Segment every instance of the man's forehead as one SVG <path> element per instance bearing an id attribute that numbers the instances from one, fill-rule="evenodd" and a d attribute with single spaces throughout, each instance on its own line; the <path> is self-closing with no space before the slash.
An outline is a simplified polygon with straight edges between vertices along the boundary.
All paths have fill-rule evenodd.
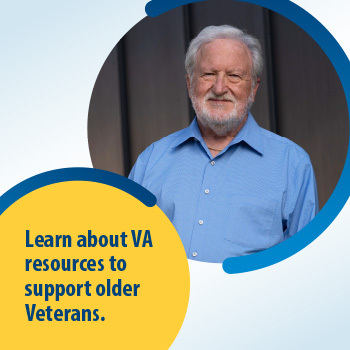
<path id="1" fill-rule="evenodd" d="M 240 68 L 251 68 L 252 61 L 250 52 L 247 46 L 242 42 L 238 40 L 230 39 L 216 39 L 212 41 L 204 44 L 203 44 L 198 51 L 197 54 L 196 66 L 198 67 L 208 66 L 212 66 L 211 68 L 222 64 L 226 65 L 231 64 L 238 67 L 241 66 Z"/>

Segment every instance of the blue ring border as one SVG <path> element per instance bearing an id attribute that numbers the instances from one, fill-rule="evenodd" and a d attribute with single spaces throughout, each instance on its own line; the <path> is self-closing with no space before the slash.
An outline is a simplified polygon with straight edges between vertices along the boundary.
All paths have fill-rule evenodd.
<path id="1" fill-rule="evenodd" d="M 133 196 L 148 207 L 153 207 L 156 203 L 156 197 L 150 192 L 135 182 L 117 174 L 103 170 L 90 168 L 80 168 L 66 168 L 53 170 L 36 175 L 25 180 L 16 185 L 6 192 L 0 197 L 0 215 L 9 207 L 19 199 L 29 193 L 42 187 L 57 183 L 71 181 L 87 181 L 100 183 L 115 187 Z"/>
<path id="2" fill-rule="evenodd" d="M 302 230 L 286 241 L 276 246 L 255 254 L 234 258 L 229 258 L 224 261 L 223 266 L 224 271 L 231 274 L 251 271 L 263 268 L 279 262 L 293 255 L 307 246 L 321 234 L 332 222 L 339 213 L 347 201 L 349 194 L 350 181 L 346 182 L 350 172 L 349 159 L 349 149 L 342 174 L 332 195 L 315 219 Z M 68 168 L 49 171 L 32 177 L 16 185 L 0 197 L 0 215 L 11 205 L 25 195 L 37 189 L 51 184 L 68 181 L 89 181 L 101 183 L 118 188 L 135 197 L 147 206 L 151 207 L 156 204 L 156 197 L 141 186 L 122 176 L 102 170 L 87 168 Z M 343 87 L 348 105 L 350 105 L 350 83 L 348 79 L 350 71 L 349 61 L 343 50 L 329 32 L 311 15 L 297 5 L 286 0 L 277 1 L 267 0 L 252 0 L 240 1 L 255 4 L 272 10 L 288 18 L 305 30 L 319 45 L 327 55 L 337 72 Z M 154 17 L 173 8 L 197 1 L 177 0 L 153 0 L 146 5 L 146 11 L 149 16 Z"/>
<path id="3" fill-rule="evenodd" d="M 350 179 L 349 152 L 349 147 L 343 171 L 336 187 L 328 201 L 316 217 L 304 228 L 296 234 L 287 240 L 269 249 L 250 255 L 239 257 L 229 258 L 224 261 L 222 266 L 224 271 L 229 274 L 242 273 L 257 270 L 275 264 L 284 260 L 295 254 L 307 246 L 326 230 L 339 213 L 345 204 L 349 196 Z M 349 60 L 343 50 L 335 39 L 320 22 L 306 11 L 297 5 L 287 0 L 236 0 L 239 1 L 254 4 L 271 10 L 276 12 L 292 21 L 304 30 L 315 40 L 331 61 L 339 77 L 343 87 L 348 106 L 350 106 L 350 71 Z M 189 0 L 152 0 L 146 4 L 146 13 L 151 17 L 155 17 L 171 9 L 190 3 L 202 1 L 202 0 L 193 1 Z"/>

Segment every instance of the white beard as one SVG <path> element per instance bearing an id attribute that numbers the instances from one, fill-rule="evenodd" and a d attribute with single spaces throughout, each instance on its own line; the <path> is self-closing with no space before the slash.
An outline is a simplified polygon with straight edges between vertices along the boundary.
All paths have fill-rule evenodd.
<path id="1" fill-rule="evenodd" d="M 252 87 L 251 93 L 245 105 L 242 105 L 242 103 L 238 103 L 236 99 L 232 96 L 230 94 L 226 94 L 218 96 L 211 92 L 206 95 L 203 100 L 200 100 L 195 97 L 193 93 L 191 93 L 192 97 L 191 99 L 193 107 L 196 113 L 197 117 L 201 123 L 205 128 L 210 128 L 213 132 L 219 136 L 226 136 L 230 132 L 237 129 L 241 124 L 249 111 L 253 103 L 253 96 L 254 90 Z M 218 113 L 217 114 L 209 112 L 204 102 L 212 98 L 220 100 L 232 101 L 234 105 L 232 111 L 226 114 Z M 218 110 L 220 107 L 218 105 Z"/>

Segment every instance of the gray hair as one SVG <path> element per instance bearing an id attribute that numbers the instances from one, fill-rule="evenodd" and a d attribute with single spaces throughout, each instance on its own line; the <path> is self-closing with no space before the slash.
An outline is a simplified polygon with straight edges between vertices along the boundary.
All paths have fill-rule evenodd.
<path id="1" fill-rule="evenodd" d="M 261 46 L 259 41 L 254 37 L 233 26 L 227 25 L 222 25 L 220 26 L 209 26 L 205 28 L 191 41 L 185 57 L 185 68 L 188 75 L 191 80 L 192 77 L 197 58 L 197 54 L 201 47 L 203 45 L 218 39 L 226 39 L 237 40 L 245 44 L 251 53 L 252 61 L 252 77 L 255 84 L 257 80 L 261 76 L 263 68 L 263 62 Z"/>

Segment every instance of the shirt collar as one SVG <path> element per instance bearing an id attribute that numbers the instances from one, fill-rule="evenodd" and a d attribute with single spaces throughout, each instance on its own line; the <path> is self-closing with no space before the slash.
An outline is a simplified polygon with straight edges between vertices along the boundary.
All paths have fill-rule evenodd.
<path id="1" fill-rule="evenodd" d="M 182 130 L 182 131 L 174 141 L 172 145 L 174 148 L 180 145 L 186 141 L 192 138 L 193 139 L 202 140 L 202 135 L 201 135 L 197 121 L 197 117 L 195 117 L 191 124 L 186 128 Z"/>
<path id="2" fill-rule="evenodd" d="M 243 141 L 247 144 L 252 148 L 262 155 L 263 153 L 263 145 L 261 133 L 261 129 L 256 122 L 250 112 L 247 119 L 245 124 L 236 136 L 226 148 Z M 189 127 L 185 128 L 178 136 L 174 141 L 172 147 L 176 147 L 188 140 L 192 138 L 204 142 L 197 123 L 197 116 L 192 122 Z"/>
<path id="3" fill-rule="evenodd" d="M 231 142 L 229 146 L 236 144 L 242 141 L 243 141 L 247 144 L 252 148 L 262 155 L 263 153 L 263 144 L 261 132 L 262 132 L 261 129 L 253 117 L 250 112 L 249 112 L 247 120 L 245 124 L 236 136 Z"/>

